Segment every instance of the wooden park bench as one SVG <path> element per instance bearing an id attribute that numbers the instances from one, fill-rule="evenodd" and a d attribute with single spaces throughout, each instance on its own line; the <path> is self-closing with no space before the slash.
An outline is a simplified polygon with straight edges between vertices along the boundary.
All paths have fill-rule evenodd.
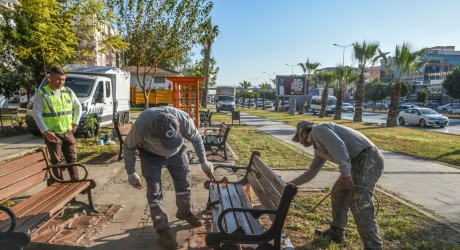
<path id="1" fill-rule="evenodd" d="M 0 124 L 3 131 L 4 127 L 4 121 L 6 120 L 10 120 L 12 125 L 13 123 L 13 121 L 18 119 L 18 108 L 0 108 Z"/>
<path id="2" fill-rule="evenodd" d="M 227 160 L 226 145 L 227 138 L 230 131 L 230 127 L 226 126 L 223 122 L 218 129 L 207 129 L 204 131 L 203 140 L 204 145 L 205 149 L 212 151 L 210 155 L 218 155 L 223 156 L 224 160 Z M 222 151 L 223 151 L 223 155 L 222 155 L 217 152 Z"/>
<path id="3" fill-rule="evenodd" d="M 133 126 L 133 124 L 134 123 L 130 122 L 129 123 L 121 125 L 115 125 L 115 129 L 119 140 L 119 144 L 120 144 L 118 160 L 122 160 L 123 158 L 122 153 L 123 155 L 123 143 L 127 135 Z"/>
<path id="4" fill-rule="evenodd" d="M 0 205 L 0 249 L 21 249 L 31 241 L 31 237 L 48 223 L 53 218 L 59 215 L 67 203 L 74 199 L 79 193 L 87 193 L 88 197 L 89 209 L 94 210 L 91 194 L 91 190 L 97 185 L 93 180 L 87 179 L 88 175 L 88 170 L 82 164 L 50 165 L 45 150 L 39 149 L 36 153 L 5 163 L 0 164 L 0 204 L 4 203 L 8 201 L 16 202 L 18 196 L 31 189 L 44 187 L 31 196 L 10 207 Z M 85 171 L 84 177 L 77 180 L 67 180 L 59 179 L 52 174 L 51 168 L 58 168 L 65 169 L 73 166 L 77 166 Z M 48 179 L 55 182 L 48 186 L 40 185 L 46 183 Z"/>
<path id="5" fill-rule="evenodd" d="M 207 111 L 201 111 L 200 114 L 200 127 L 204 126 L 208 126 L 210 127 L 212 126 L 212 122 L 211 121 L 213 113 L 208 109 Z"/>
<path id="6" fill-rule="evenodd" d="M 207 246 L 215 249 L 224 248 L 229 245 L 240 244 L 257 244 L 259 249 L 281 249 L 282 231 L 288 212 L 291 202 L 297 192 L 297 187 L 292 184 L 286 184 L 260 157 L 259 152 L 253 152 L 248 167 L 230 166 L 217 166 L 216 169 L 221 168 L 229 168 L 236 172 L 239 170 L 243 172 L 244 176 L 241 180 L 235 181 L 230 181 L 225 177 L 220 180 L 215 180 L 207 181 L 209 185 L 209 199 L 208 207 L 212 213 L 212 218 L 213 232 L 207 234 L 206 239 Z M 264 214 L 268 216 L 272 225 L 266 225 L 258 219 Z M 257 199 L 253 199 L 253 192 Z M 285 243 L 289 240 L 284 238 Z"/>

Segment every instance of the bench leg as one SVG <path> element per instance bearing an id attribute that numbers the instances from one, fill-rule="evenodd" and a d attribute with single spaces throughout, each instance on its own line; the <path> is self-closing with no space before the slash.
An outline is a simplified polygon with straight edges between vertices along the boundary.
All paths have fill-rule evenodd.
<path id="1" fill-rule="evenodd" d="M 94 210 L 94 205 L 92 200 L 92 196 L 91 192 L 92 194 L 92 189 L 89 189 L 89 187 L 87 192 L 88 196 L 88 203 L 91 210 L 94 211 L 95 209 Z"/>

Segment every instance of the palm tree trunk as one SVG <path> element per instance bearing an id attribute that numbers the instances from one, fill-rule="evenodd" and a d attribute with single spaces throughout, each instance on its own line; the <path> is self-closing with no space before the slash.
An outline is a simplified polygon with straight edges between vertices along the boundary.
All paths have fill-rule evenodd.
<path id="1" fill-rule="evenodd" d="M 364 68 L 362 68 L 361 71 L 358 82 L 355 96 L 356 104 L 355 108 L 355 112 L 353 120 L 353 122 L 362 122 L 362 106 L 363 102 L 364 84 Z"/>
<path id="2" fill-rule="evenodd" d="M 326 113 L 326 109 L 328 94 L 328 88 L 327 84 L 325 84 L 322 95 L 321 109 L 320 111 L 319 118 L 323 118 L 324 117 Z"/>
<path id="3" fill-rule="evenodd" d="M 399 100 L 402 86 L 402 82 L 401 81 L 397 81 L 392 89 L 391 101 L 389 109 L 388 117 L 386 125 L 388 127 L 393 127 L 397 126 L 397 118 L 399 114 L 399 110 L 398 108 L 399 104 Z"/>
<path id="4" fill-rule="evenodd" d="M 343 95 L 343 83 L 341 83 L 340 86 L 339 90 L 339 94 L 337 98 L 337 101 L 335 113 L 334 120 L 341 120 L 342 111 Z"/>

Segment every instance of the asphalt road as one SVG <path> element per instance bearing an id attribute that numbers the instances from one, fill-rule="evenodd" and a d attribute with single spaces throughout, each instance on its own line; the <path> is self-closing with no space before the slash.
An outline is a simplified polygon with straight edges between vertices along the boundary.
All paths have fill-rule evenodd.
<path id="1" fill-rule="evenodd" d="M 443 128 L 437 127 L 425 127 L 425 128 L 415 125 L 403 125 L 409 128 L 424 130 L 427 130 L 437 132 L 459 135 L 460 135 L 460 119 L 449 119 L 449 125 Z M 385 124 L 387 119 L 387 114 L 376 113 L 364 112 L 363 115 L 363 122 L 374 123 Z M 347 112 L 346 113 L 342 113 L 342 118 L 345 119 L 352 120 L 355 113 Z"/>

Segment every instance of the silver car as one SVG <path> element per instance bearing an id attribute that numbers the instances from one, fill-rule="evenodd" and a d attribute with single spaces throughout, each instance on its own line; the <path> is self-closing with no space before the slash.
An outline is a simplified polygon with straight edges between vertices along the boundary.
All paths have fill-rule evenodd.
<path id="1" fill-rule="evenodd" d="M 400 112 L 398 119 L 400 125 L 409 124 L 417 124 L 422 127 L 431 126 L 436 126 L 443 127 L 447 126 L 449 122 L 448 118 L 442 115 L 431 109 L 427 108 L 409 108 Z"/>
<path id="2" fill-rule="evenodd" d="M 345 112 L 355 112 L 355 108 L 349 103 L 342 103 L 342 111 Z"/>

